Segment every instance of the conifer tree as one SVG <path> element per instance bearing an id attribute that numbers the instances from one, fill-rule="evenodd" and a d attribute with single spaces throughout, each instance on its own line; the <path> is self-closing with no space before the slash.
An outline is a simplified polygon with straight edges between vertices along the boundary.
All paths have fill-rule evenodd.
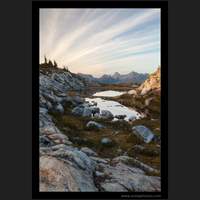
<path id="1" fill-rule="evenodd" d="M 48 63 L 49 67 L 53 67 L 53 64 L 51 60 L 50 59 Z"/>
<path id="2" fill-rule="evenodd" d="M 69 71 L 67 66 L 64 66 L 64 70 L 68 72 Z"/>
<path id="3" fill-rule="evenodd" d="M 54 61 L 54 66 L 56 69 L 58 65 L 57 64 L 55 60 Z"/>
<path id="4" fill-rule="evenodd" d="M 47 60 L 46 56 L 44 56 L 45 64 L 47 64 Z"/>

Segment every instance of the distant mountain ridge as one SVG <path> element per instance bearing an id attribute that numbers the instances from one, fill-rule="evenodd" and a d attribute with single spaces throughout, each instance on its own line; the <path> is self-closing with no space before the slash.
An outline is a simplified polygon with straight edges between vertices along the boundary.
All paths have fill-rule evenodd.
<path id="1" fill-rule="evenodd" d="M 95 82 L 107 84 L 114 84 L 125 83 L 140 84 L 142 83 L 148 78 L 149 74 L 145 73 L 138 73 L 133 71 L 127 74 L 121 74 L 118 72 L 116 72 L 112 75 L 105 74 L 103 75 L 99 78 L 93 77 L 92 75 L 79 73 L 77 74 L 84 78 L 89 82 Z"/>

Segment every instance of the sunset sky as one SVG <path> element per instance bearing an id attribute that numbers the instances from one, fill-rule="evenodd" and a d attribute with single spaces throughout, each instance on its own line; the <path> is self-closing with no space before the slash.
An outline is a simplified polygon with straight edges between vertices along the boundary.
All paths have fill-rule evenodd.
<path id="1" fill-rule="evenodd" d="M 79 72 L 93 75 L 98 77 L 104 74 L 113 74 L 114 72 L 127 73 L 131 71 L 153 73 L 160 64 L 160 9 L 40 9 L 40 63 L 44 61 L 44 55 L 52 60 L 56 60 L 59 66 L 67 65 L 71 71 L 76 73 Z"/>

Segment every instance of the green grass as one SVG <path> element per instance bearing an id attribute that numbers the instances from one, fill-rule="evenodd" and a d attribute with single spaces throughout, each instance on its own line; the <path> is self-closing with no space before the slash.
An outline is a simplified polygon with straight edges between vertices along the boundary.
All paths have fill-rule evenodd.
<path id="1" fill-rule="evenodd" d="M 155 148 L 156 144 L 154 143 L 146 144 L 132 133 L 131 129 L 133 125 L 140 125 L 142 124 L 148 126 L 151 130 L 156 127 L 155 123 L 148 120 L 143 119 L 134 121 L 133 123 L 123 122 L 112 122 L 107 120 L 101 119 L 94 120 L 104 125 L 106 128 L 99 130 L 89 130 L 86 126 L 87 122 L 91 120 L 90 118 L 75 116 L 71 115 L 68 111 L 65 110 L 65 114 L 63 115 L 52 113 L 53 119 L 58 128 L 65 134 L 66 134 L 76 147 L 82 147 L 86 146 L 92 149 L 97 152 L 100 157 L 109 158 L 113 158 L 124 154 L 124 152 L 127 152 L 129 156 L 136 157 L 141 161 L 155 168 L 159 169 L 160 165 L 160 155 L 151 155 L 151 149 Z M 139 144 L 144 146 L 147 150 L 143 152 L 135 152 L 133 149 L 134 145 L 139 145 Z M 101 139 L 106 136 L 112 140 L 112 144 L 107 146 L 101 144 Z M 70 110 L 69 106 L 67 110 Z"/>
<path id="2" fill-rule="evenodd" d="M 102 119 L 93 119 L 85 117 L 75 116 L 71 114 L 72 106 L 73 105 L 69 104 L 65 105 L 65 111 L 63 115 L 56 113 L 50 113 L 53 117 L 53 119 L 57 127 L 65 134 L 69 137 L 70 141 L 72 141 L 74 146 L 79 147 L 88 147 L 92 149 L 97 152 L 100 157 L 109 158 L 113 158 L 117 156 L 124 155 L 125 151 L 129 156 L 136 158 L 142 162 L 151 166 L 157 169 L 160 169 L 160 153 L 154 153 L 154 150 L 158 149 L 157 144 L 153 142 L 146 144 L 140 139 L 132 133 L 132 127 L 136 125 L 143 125 L 147 127 L 157 135 L 160 135 L 160 96 L 154 96 L 154 100 L 150 103 L 148 107 L 145 107 L 145 99 L 152 97 L 154 95 L 150 94 L 143 96 L 138 96 L 137 98 L 133 98 L 133 95 L 125 94 L 118 97 L 106 98 L 104 99 L 111 99 L 117 101 L 125 106 L 133 108 L 140 112 L 148 109 L 149 113 L 150 113 L 147 117 L 130 122 L 123 121 L 112 122 L 108 120 Z M 89 129 L 85 126 L 91 120 L 100 123 L 106 127 L 106 128 L 99 130 Z M 106 146 L 101 144 L 101 139 L 104 137 L 108 137 L 113 141 L 111 145 Z M 145 147 L 145 151 L 134 151 L 134 145 L 141 145 Z M 70 92 L 70 96 L 77 95 L 73 92 Z M 148 174 L 151 175 L 159 175 L 157 174 Z M 110 88 L 113 89 L 114 85 Z"/>

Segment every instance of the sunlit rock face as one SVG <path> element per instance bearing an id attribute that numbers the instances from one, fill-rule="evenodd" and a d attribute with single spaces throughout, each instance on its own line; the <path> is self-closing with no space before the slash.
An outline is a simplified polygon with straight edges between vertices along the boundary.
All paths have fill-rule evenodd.
<path id="1" fill-rule="evenodd" d="M 137 91 L 133 89 L 133 90 L 128 91 L 128 94 L 133 95 L 137 95 Z"/>
<path id="2" fill-rule="evenodd" d="M 138 90 L 142 96 L 143 95 L 146 94 L 148 92 L 153 90 L 154 91 L 158 92 L 159 94 L 160 90 L 161 86 L 160 88 L 161 75 L 161 71 L 160 67 L 155 71 L 157 72 L 155 72 L 149 76 L 149 77 L 138 89 Z"/>

